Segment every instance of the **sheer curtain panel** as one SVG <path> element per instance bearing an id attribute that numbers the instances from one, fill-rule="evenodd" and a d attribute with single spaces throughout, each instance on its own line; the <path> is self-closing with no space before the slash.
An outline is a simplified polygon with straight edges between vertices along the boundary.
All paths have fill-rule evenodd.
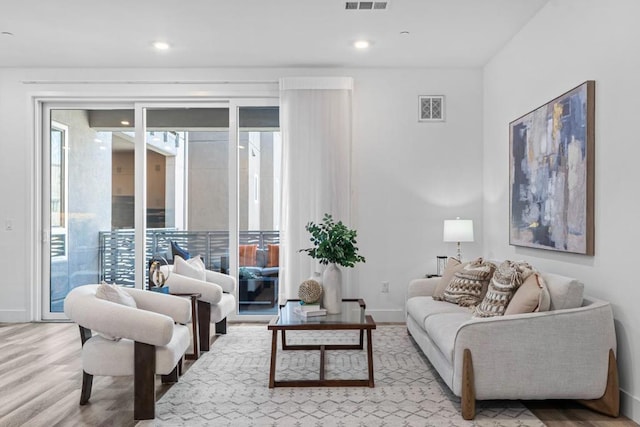
<path id="1" fill-rule="evenodd" d="M 282 138 L 282 198 L 280 267 L 280 301 L 290 298 L 297 298 L 298 285 L 315 271 L 321 272 L 321 265 L 299 250 L 311 246 L 310 237 L 304 226 L 310 221 L 319 222 L 325 213 L 331 213 L 335 219 L 348 223 L 350 219 L 352 113 L 353 78 L 344 77 L 329 77 L 325 78 L 302 77 L 298 78 L 284 78 L 280 80 L 280 118 Z M 349 295 L 348 280 L 344 281 L 344 294 Z"/>

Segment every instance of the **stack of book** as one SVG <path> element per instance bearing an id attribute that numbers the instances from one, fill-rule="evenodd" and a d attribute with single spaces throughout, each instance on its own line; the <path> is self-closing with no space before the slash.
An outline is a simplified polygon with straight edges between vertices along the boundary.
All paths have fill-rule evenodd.
<path id="1" fill-rule="evenodd" d="M 326 315 L 326 309 L 320 308 L 320 304 L 302 304 L 295 307 L 294 311 L 296 314 L 306 318 L 309 317 L 321 316 Z"/>

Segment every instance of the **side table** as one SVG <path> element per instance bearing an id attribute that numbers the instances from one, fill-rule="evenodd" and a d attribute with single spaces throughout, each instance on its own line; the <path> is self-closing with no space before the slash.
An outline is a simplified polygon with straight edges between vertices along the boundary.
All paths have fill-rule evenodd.
<path id="1" fill-rule="evenodd" d="M 191 301 L 192 313 L 192 323 L 193 345 L 193 354 L 185 354 L 185 358 L 188 360 L 197 360 L 200 354 L 198 324 L 198 300 L 201 296 L 201 293 L 170 293 L 170 295 L 185 297 L 190 297 Z"/>

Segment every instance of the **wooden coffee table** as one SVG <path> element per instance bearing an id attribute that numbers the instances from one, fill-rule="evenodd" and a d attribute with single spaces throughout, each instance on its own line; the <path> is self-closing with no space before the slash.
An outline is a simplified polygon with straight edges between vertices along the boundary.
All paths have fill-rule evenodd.
<path id="1" fill-rule="evenodd" d="M 268 324 L 268 330 L 273 331 L 269 380 L 269 388 L 280 387 L 310 387 L 361 386 L 374 387 L 372 340 L 372 329 L 377 328 L 372 316 L 365 314 L 366 303 L 361 299 L 342 299 L 342 313 L 306 318 L 294 313 L 294 307 L 299 304 L 299 300 L 288 300 L 285 305 L 280 306 L 279 314 Z M 281 330 L 282 342 L 282 350 L 320 350 L 320 371 L 318 380 L 297 380 L 275 381 L 277 350 L 277 332 Z M 325 379 L 325 350 L 346 350 L 353 349 L 362 350 L 364 346 L 364 334 L 366 330 L 367 340 L 368 379 Z M 359 344 L 348 344 L 288 345 L 286 341 L 286 331 L 309 331 L 312 330 L 359 330 Z"/>

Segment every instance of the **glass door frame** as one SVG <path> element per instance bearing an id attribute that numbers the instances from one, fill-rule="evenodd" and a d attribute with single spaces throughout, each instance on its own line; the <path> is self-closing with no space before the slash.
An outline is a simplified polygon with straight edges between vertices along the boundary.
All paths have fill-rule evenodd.
<path id="1" fill-rule="evenodd" d="M 235 168 L 235 182 L 234 191 L 236 195 L 235 202 L 235 210 L 234 217 L 236 224 L 234 235 L 235 246 L 230 245 L 231 255 L 230 259 L 229 270 L 236 279 L 236 314 L 235 319 L 245 321 L 269 321 L 273 318 L 275 314 L 240 314 L 240 281 L 238 272 L 239 266 L 239 255 L 238 251 L 239 233 L 239 157 L 238 152 L 240 144 L 240 139 L 239 116 L 240 108 L 249 107 L 276 107 L 280 108 L 279 98 L 238 98 L 230 100 L 230 128 L 232 118 L 234 125 L 234 132 L 232 136 L 230 131 L 230 137 L 233 136 L 235 149 L 231 151 L 235 152 L 234 170 Z M 279 295 L 276 295 L 276 306 L 279 307 Z"/>
<path id="2" fill-rule="evenodd" d="M 229 167 L 229 230 L 237 229 L 237 203 L 232 202 L 237 199 L 237 167 L 233 166 L 237 164 L 237 143 L 233 143 L 238 139 L 234 134 L 236 126 L 235 121 L 232 122 L 231 103 L 230 99 L 222 99 L 215 101 L 192 101 L 134 102 L 135 130 L 135 195 L 135 247 L 143 250 L 136 250 L 135 260 L 135 267 L 136 287 L 142 288 L 144 281 L 137 278 L 144 278 L 146 274 L 145 256 L 146 252 L 146 218 L 147 178 L 146 135 L 147 131 L 146 122 L 146 111 L 158 109 L 203 108 L 229 108 L 229 142 L 232 146 L 229 151 L 228 163 Z M 237 234 L 230 232 L 230 263 L 237 262 L 234 252 L 231 248 L 237 246 Z"/>
<path id="3" fill-rule="evenodd" d="M 39 240 L 41 247 L 38 252 L 40 259 L 36 259 L 35 268 L 40 271 L 34 276 L 41 278 L 40 286 L 35 286 L 35 297 L 36 302 L 34 310 L 40 320 L 68 320 L 63 312 L 51 312 L 51 218 L 51 126 L 52 122 L 51 115 L 52 110 L 99 110 L 126 109 L 133 110 L 134 102 L 108 102 L 79 100 L 75 101 L 41 100 L 36 117 L 36 131 L 40 136 L 38 147 L 39 151 L 37 170 L 41 172 L 41 204 L 36 211 L 40 217 L 41 231 Z"/>

